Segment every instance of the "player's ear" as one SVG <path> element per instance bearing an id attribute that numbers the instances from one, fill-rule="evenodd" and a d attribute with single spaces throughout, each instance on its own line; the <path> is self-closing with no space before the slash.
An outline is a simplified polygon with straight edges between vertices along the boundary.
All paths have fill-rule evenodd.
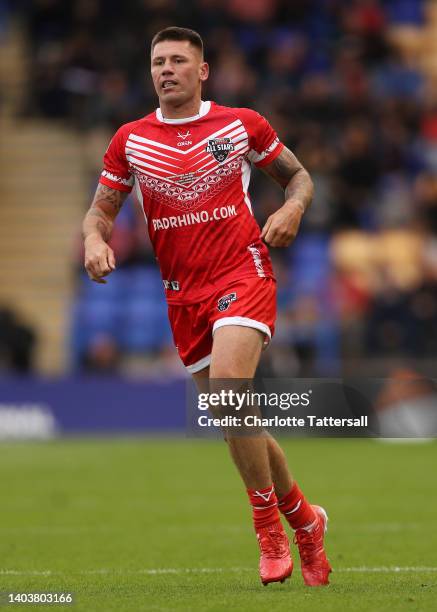
<path id="1" fill-rule="evenodd" d="M 201 81 L 205 81 L 208 79 L 209 73 L 209 66 L 206 62 L 202 62 L 200 66 L 200 79 Z"/>

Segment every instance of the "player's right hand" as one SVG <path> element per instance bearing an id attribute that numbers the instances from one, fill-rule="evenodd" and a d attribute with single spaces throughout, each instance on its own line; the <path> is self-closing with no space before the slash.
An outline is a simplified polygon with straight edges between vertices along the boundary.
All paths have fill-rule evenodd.
<path id="1" fill-rule="evenodd" d="M 85 258 L 84 265 L 90 279 L 101 284 L 105 284 L 106 282 L 103 277 L 111 273 L 116 268 L 114 251 L 100 238 L 89 236 L 85 241 Z"/>

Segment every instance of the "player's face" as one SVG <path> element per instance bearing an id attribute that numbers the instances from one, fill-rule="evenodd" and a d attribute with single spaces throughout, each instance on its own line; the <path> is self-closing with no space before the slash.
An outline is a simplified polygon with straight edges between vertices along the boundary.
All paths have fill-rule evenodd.
<path id="1" fill-rule="evenodd" d="M 164 41 L 156 44 L 152 52 L 151 63 L 151 72 L 154 86 L 160 101 L 177 106 L 188 101 L 200 93 L 201 83 L 208 78 L 208 65 L 204 62 L 200 51 L 188 41 Z"/>

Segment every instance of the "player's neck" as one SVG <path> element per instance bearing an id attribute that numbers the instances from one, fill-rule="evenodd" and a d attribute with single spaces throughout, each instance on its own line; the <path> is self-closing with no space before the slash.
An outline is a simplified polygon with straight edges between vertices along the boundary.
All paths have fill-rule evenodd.
<path id="1" fill-rule="evenodd" d="M 196 97 L 182 104 L 177 106 L 171 105 L 166 104 L 160 101 L 160 106 L 162 115 L 164 119 L 181 119 L 193 117 L 198 115 L 200 111 L 201 102 L 201 98 L 196 96 Z"/>

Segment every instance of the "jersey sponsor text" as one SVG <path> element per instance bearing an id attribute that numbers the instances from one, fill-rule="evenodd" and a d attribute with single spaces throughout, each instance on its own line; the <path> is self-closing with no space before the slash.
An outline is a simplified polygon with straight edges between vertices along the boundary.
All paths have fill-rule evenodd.
<path id="1" fill-rule="evenodd" d="M 205 210 L 167 217 L 156 218 L 152 220 L 153 230 L 165 230 L 171 228 L 180 228 L 199 223 L 206 223 L 228 218 L 237 215 L 236 209 L 235 205 L 229 205 L 221 207 L 215 208 L 211 213 Z"/>

